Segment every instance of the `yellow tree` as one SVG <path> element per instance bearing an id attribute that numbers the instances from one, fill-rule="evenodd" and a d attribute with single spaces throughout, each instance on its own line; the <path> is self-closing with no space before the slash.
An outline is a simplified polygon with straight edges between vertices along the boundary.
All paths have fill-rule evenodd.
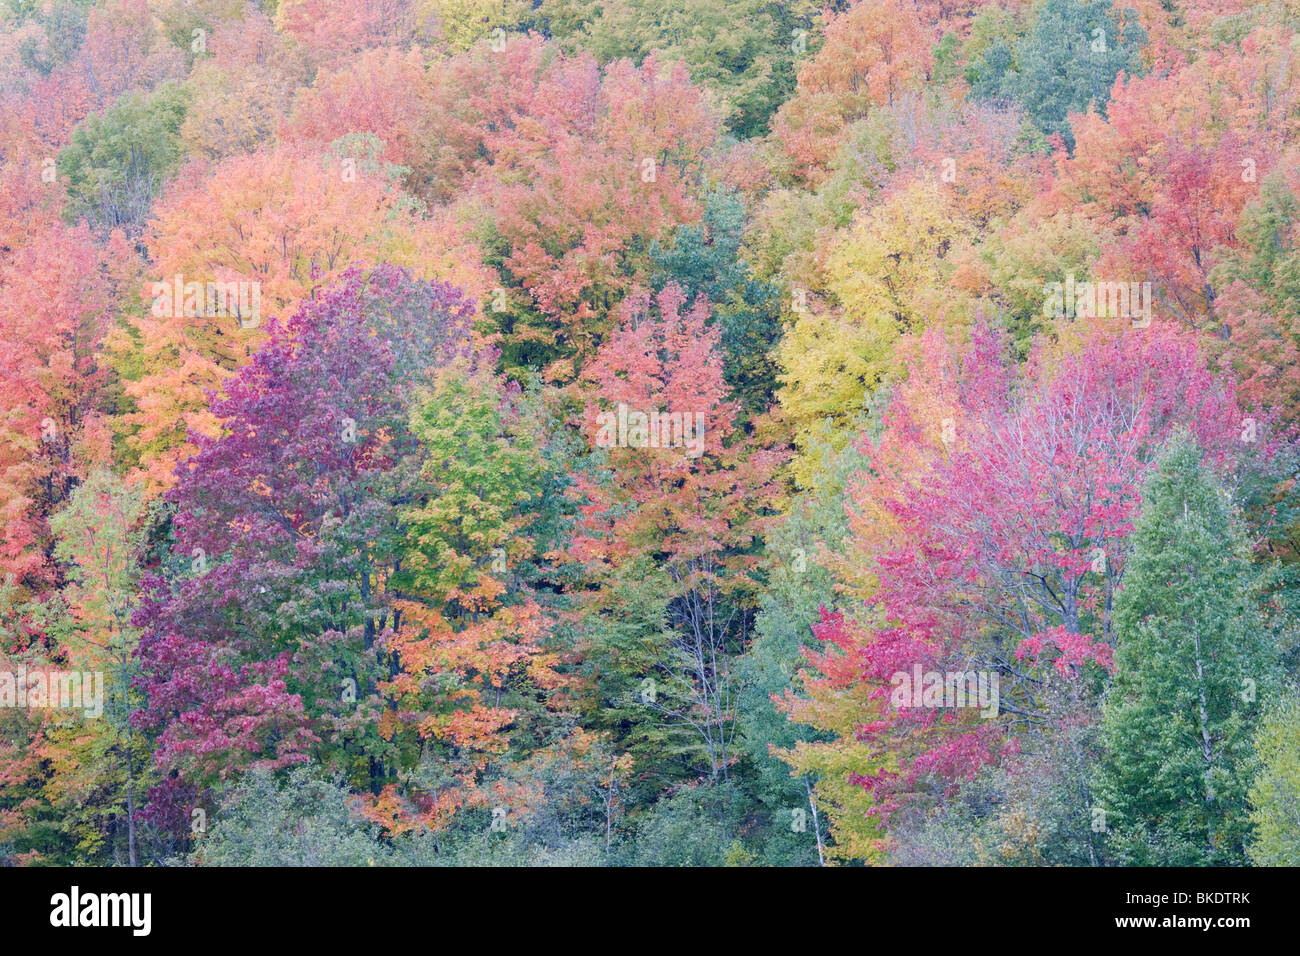
<path id="1" fill-rule="evenodd" d="M 777 351 L 782 370 L 781 409 L 802 449 L 814 434 L 824 433 L 826 422 L 841 426 L 862 413 L 869 393 L 899 370 L 894 350 L 901 335 L 935 325 L 964 327 L 970 319 L 970 299 L 955 292 L 950 282 L 954 252 L 970 241 L 972 230 L 953 206 L 950 196 L 934 178 L 916 178 L 861 216 L 837 241 L 826 266 L 827 289 L 834 301 L 819 304 L 797 294 L 792 297 L 793 319 Z M 796 478 L 802 473 L 796 460 Z"/>

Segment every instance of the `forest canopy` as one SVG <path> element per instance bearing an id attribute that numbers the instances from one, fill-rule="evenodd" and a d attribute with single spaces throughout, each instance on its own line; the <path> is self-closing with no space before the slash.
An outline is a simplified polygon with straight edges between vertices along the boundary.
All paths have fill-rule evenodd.
<path id="1" fill-rule="evenodd" d="M 736 0 L 3 0 L 0 25 L 0 865 L 1068 865 L 1297 865 L 1300 855 L 1300 56 L 1300 6 L 1239 0 Z"/>

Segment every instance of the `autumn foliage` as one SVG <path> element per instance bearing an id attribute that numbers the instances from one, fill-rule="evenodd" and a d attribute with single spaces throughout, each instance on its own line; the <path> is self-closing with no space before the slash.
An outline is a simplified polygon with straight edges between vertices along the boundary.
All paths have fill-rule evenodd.
<path id="1" fill-rule="evenodd" d="M 1293 719 L 1299 558 L 1296 429 L 1300 424 L 1300 17 L 1294 3 L 884 0 L 782 4 L 300 0 L 60 0 L 7 5 L 0 22 L 0 863 L 116 865 L 245 862 L 693 865 L 1241 863 L 1297 859 Z M 101 673 L 102 714 L 6 697 L 19 670 Z M 1160 767 L 1196 768 L 1166 787 Z"/>

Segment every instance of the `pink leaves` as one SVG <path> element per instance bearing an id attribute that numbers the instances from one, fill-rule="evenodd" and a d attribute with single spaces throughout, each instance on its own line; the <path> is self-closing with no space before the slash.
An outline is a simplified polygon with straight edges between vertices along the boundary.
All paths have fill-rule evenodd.
<path id="1" fill-rule="evenodd" d="M 1059 625 L 1048 630 L 1025 639 L 1017 646 L 1016 655 L 1017 660 L 1036 660 L 1053 647 L 1059 652 L 1052 663 L 1061 676 L 1075 676 L 1082 665 L 1090 660 L 1109 670 L 1113 663 L 1113 648 L 1107 643 L 1094 641 L 1088 634 L 1073 633 Z"/>
<path id="2" fill-rule="evenodd" d="M 997 332 L 977 328 L 971 346 L 956 349 L 936 331 L 922 337 L 920 353 L 884 416 L 885 430 L 878 443 L 859 443 L 870 464 L 850 485 L 847 509 L 852 535 L 842 573 L 867 599 L 857 614 L 824 611 L 813 631 L 826 648 L 808 657 L 819 673 L 808 680 L 815 700 L 821 691 L 854 707 L 868 700 L 879 718 L 856 722 L 855 737 L 900 769 L 897 778 L 874 768 L 859 779 L 887 808 L 912 797 L 905 790 L 927 779 L 946 785 L 967 779 L 1009 745 L 1008 713 L 1033 721 L 1055 717 L 1057 699 L 1050 687 L 1075 679 L 1087 665 L 1113 666 L 1109 602 L 1121 574 L 1151 457 L 1176 427 L 1191 430 L 1212 461 L 1231 464 L 1241 456 L 1240 417 L 1231 387 L 1211 376 L 1191 339 L 1164 327 L 1113 331 L 1098 327 L 1075 352 L 1043 346 L 1023 369 L 1008 362 Z M 977 721 L 962 712 L 890 704 L 890 682 L 917 667 L 942 673 L 978 670 L 1001 677 L 1000 720 Z M 1061 691 L 1059 707 L 1068 706 L 1069 691 Z"/>

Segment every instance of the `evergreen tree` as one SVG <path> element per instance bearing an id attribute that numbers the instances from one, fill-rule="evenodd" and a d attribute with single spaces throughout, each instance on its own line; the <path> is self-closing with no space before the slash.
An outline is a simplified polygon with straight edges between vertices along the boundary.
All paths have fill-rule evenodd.
<path id="1" fill-rule="evenodd" d="M 1102 721 L 1104 753 L 1097 792 L 1109 834 L 1108 845 L 1120 862 L 1141 865 L 1228 865 L 1244 863 L 1248 822 L 1246 798 L 1254 763 L 1251 738 L 1260 708 L 1274 682 L 1275 650 L 1255 604 L 1262 583 L 1230 501 L 1201 461 L 1199 449 L 1186 437 L 1173 437 L 1145 489 L 1145 506 L 1134 532 L 1134 545 L 1115 607 L 1117 643 L 1113 681 L 1106 698 Z"/>
<path id="2" fill-rule="evenodd" d="M 973 63 L 967 77 L 973 84 L 976 95 L 1017 100 L 1035 126 L 1045 134 L 1060 133 L 1072 149 L 1074 140 L 1068 119 L 1070 112 L 1085 112 L 1092 107 L 1104 114 L 1113 81 L 1121 71 L 1130 77 L 1141 72 L 1140 52 L 1147 39 L 1130 10 L 1121 18 L 1109 0 L 1046 0 L 1030 30 L 1012 50 L 1005 40 L 996 38 L 983 55 L 982 62 Z"/>

